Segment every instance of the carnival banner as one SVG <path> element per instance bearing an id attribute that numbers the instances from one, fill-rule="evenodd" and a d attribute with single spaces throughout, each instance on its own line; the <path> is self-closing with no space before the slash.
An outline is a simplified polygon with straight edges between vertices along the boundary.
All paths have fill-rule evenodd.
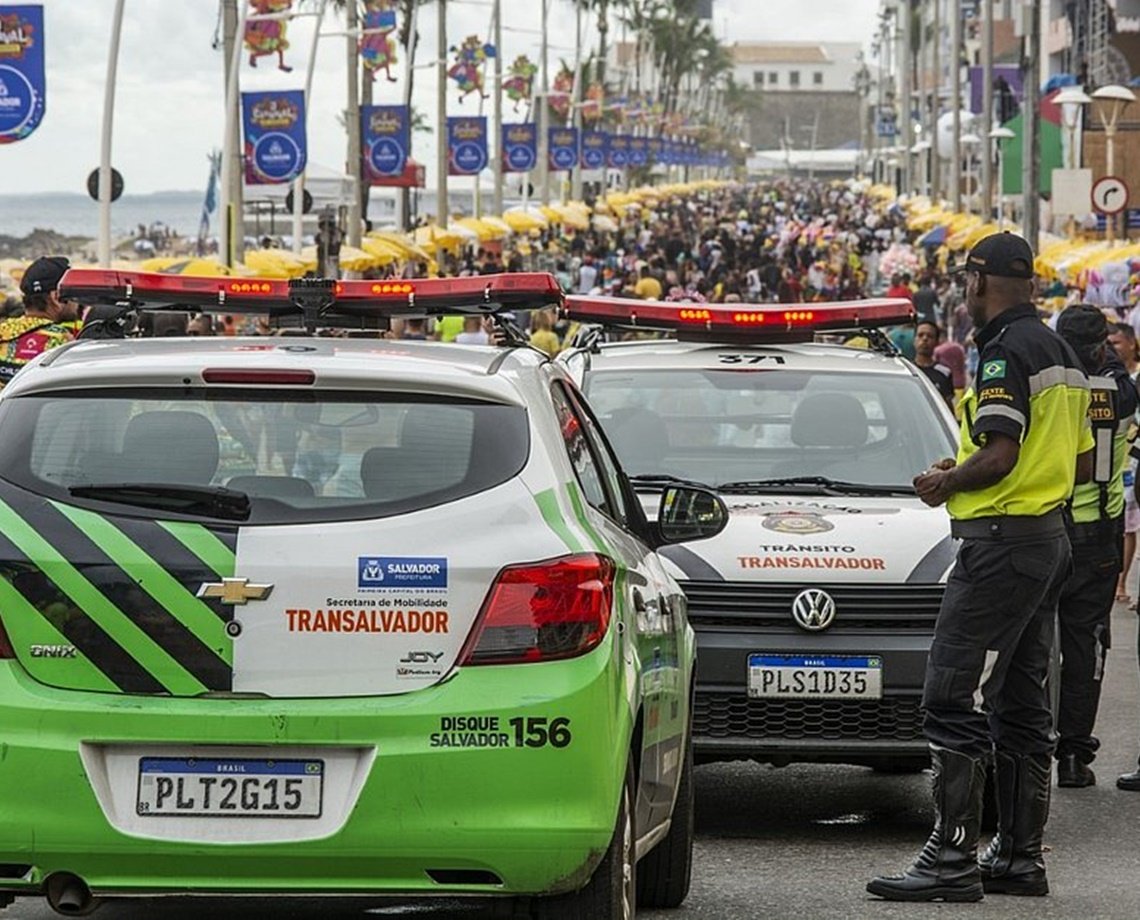
<path id="1" fill-rule="evenodd" d="M 307 159 L 307 152 L 304 97 L 304 91 L 281 91 L 277 92 L 247 92 L 242 94 L 246 183 L 251 184 L 277 184 L 290 182 L 304 171 Z"/>
<path id="2" fill-rule="evenodd" d="M 361 111 L 361 137 L 369 184 L 375 184 L 375 180 L 402 175 L 410 154 L 410 121 L 408 106 L 362 106 Z"/>
<path id="3" fill-rule="evenodd" d="M 45 110 L 45 71 L 43 7 L 39 5 L 0 6 L 0 144 L 16 142 L 29 136 L 41 123 Z"/>
<path id="4" fill-rule="evenodd" d="M 605 168 L 606 163 L 606 152 L 608 140 L 608 133 L 601 131 L 584 131 L 581 140 L 581 168 L 592 170 Z"/>
<path id="5" fill-rule="evenodd" d="M 630 137 L 623 135 L 610 135 L 607 153 L 607 163 L 609 167 L 617 169 L 624 168 L 629 165 L 629 147 Z"/>
<path id="6" fill-rule="evenodd" d="M 503 124 L 500 148 L 502 152 L 503 170 L 507 172 L 525 173 L 534 169 L 538 163 L 537 146 L 537 127 L 533 123 Z"/>
<path id="7" fill-rule="evenodd" d="M 489 160 L 488 147 L 487 120 L 486 116 L 453 116 L 447 118 L 447 132 L 449 175 L 462 176 L 476 176 L 487 167 Z"/>
<path id="8" fill-rule="evenodd" d="M 648 139 L 645 137 L 634 137 L 629 139 L 629 165 L 634 168 L 638 168 L 645 167 L 648 162 Z"/>
<path id="9" fill-rule="evenodd" d="M 560 171 L 572 170 L 579 163 L 579 131 L 575 128 L 565 128 L 551 127 L 548 132 L 549 146 L 549 165 L 551 170 Z"/>

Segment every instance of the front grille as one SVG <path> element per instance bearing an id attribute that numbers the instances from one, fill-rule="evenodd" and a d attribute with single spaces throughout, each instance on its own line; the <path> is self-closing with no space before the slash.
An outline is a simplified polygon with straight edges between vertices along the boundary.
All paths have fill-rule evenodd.
<path id="1" fill-rule="evenodd" d="M 794 599 L 806 587 L 820 588 L 832 596 L 836 606 L 836 618 L 829 631 L 869 629 L 933 630 L 944 591 L 944 585 L 858 585 L 784 584 L 736 582 L 684 581 L 682 586 L 688 601 L 688 616 L 695 628 L 708 627 L 748 628 L 763 627 L 790 628 L 796 626 L 791 613 Z"/>
<path id="2" fill-rule="evenodd" d="M 738 694 L 706 693 L 698 690 L 695 701 L 693 733 L 698 738 L 732 739 L 737 738 L 797 740 L 923 741 L 922 716 L 919 696 L 889 697 L 877 700 L 788 700 L 754 699 Z"/>

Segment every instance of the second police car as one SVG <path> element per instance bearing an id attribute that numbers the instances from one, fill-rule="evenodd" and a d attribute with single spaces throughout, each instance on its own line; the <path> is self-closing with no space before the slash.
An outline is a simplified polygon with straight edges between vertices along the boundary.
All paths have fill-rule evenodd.
<path id="1" fill-rule="evenodd" d="M 913 494 L 912 477 L 938 459 L 954 455 L 955 422 L 941 399 L 917 368 L 894 353 L 878 326 L 913 321 L 909 301 L 888 301 L 778 306 L 675 304 L 581 297 L 567 299 L 566 313 L 575 320 L 618 328 L 670 330 L 675 339 L 600 342 L 598 336 L 560 358 L 581 384 L 648 507 L 669 481 L 701 482 L 717 490 L 730 508 L 730 524 L 718 538 L 699 545 L 677 545 L 664 550 L 685 590 L 699 643 L 694 735 L 698 761 L 747 758 L 778 764 L 800 761 L 841 762 L 904 770 L 921 768 L 927 761 L 920 710 L 925 664 L 945 582 L 956 552 L 945 510 L 928 508 Z M 816 342 L 819 332 L 860 329 L 875 348 Z"/>

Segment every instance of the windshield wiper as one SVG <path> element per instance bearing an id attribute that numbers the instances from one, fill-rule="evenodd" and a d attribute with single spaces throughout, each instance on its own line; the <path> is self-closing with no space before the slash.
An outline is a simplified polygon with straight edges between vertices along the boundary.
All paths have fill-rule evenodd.
<path id="1" fill-rule="evenodd" d="M 68 492 L 75 497 L 166 510 L 182 513 L 237 520 L 248 520 L 251 509 L 250 498 L 246 493 L 222 487 L 141 483 L 103 483 L 71 486 Z"/>
<path id="2" fill-rule="evenodd" d="M 913 485 L 878 485 L 837 480 L 821 476 L 796 476 L 754 480 L 733 481 L 718 485 L 715 490 L 722 493 L 737 493 L 741 494 L 787 490 L 816 492 L 821 493 L 878 495 L 897 494 L 914 494 Z"/>
<path id="3" fill-rule="evenodd" d="M 635 488 L 651 489 L 664 488 L 670 485 L 683 485 L 706 489 L 712 488 L 705 483 L 690 479 L 682 478 L 667 474 L 640 474 L 627 477 Z"/>

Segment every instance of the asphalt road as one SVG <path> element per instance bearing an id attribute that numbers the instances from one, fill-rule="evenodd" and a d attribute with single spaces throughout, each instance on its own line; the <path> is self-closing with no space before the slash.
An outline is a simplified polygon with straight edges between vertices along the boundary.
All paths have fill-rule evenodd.
<path id="1" fill-rule="evenodd" d="M 923 844 L 931 823 L 927 775 L 889 776 L 858 768 L 800 766 L 778 769 L 748 764 L 708 765 L 697 769 L 698 835 L 693 889 L 682 910 L 639 913 L 653 920 L 721 920 L 847 918 L 960 918 L 1132 920 L 1140 913 L 1140 874 L 1137 870 L 1136 829 L 1140 827 L 1140 794 L 1116 791 L 1114 776 L 1134 768 L 1140 736 L 1140 691 L 1136 660 L 1136 615 L 1118 607 L 1114 622 L 1116 647 L 1111 652 L 1098 732 L 1104 746 L 1095 765 L 1100 785 L 1084 790 L 1056 790 L 1046 839 L 1052 896 L 1042 900 L 992 896 L 975 905 L 903 905 L 880 902 L 864 894 L 864 883 L 871 875 L 902 869 Z M 170 900 L 110 903 L 97 912 L 101 920 L 336 920 L 390 916 L 442 920 L 483 920 L 489 913 L 452 904 L 404 905 L 369 900 L 325 901 Z M 41 901 L 21 900 L 0 915 L 0 920 L 43 920 L 55 916 Z"/>

